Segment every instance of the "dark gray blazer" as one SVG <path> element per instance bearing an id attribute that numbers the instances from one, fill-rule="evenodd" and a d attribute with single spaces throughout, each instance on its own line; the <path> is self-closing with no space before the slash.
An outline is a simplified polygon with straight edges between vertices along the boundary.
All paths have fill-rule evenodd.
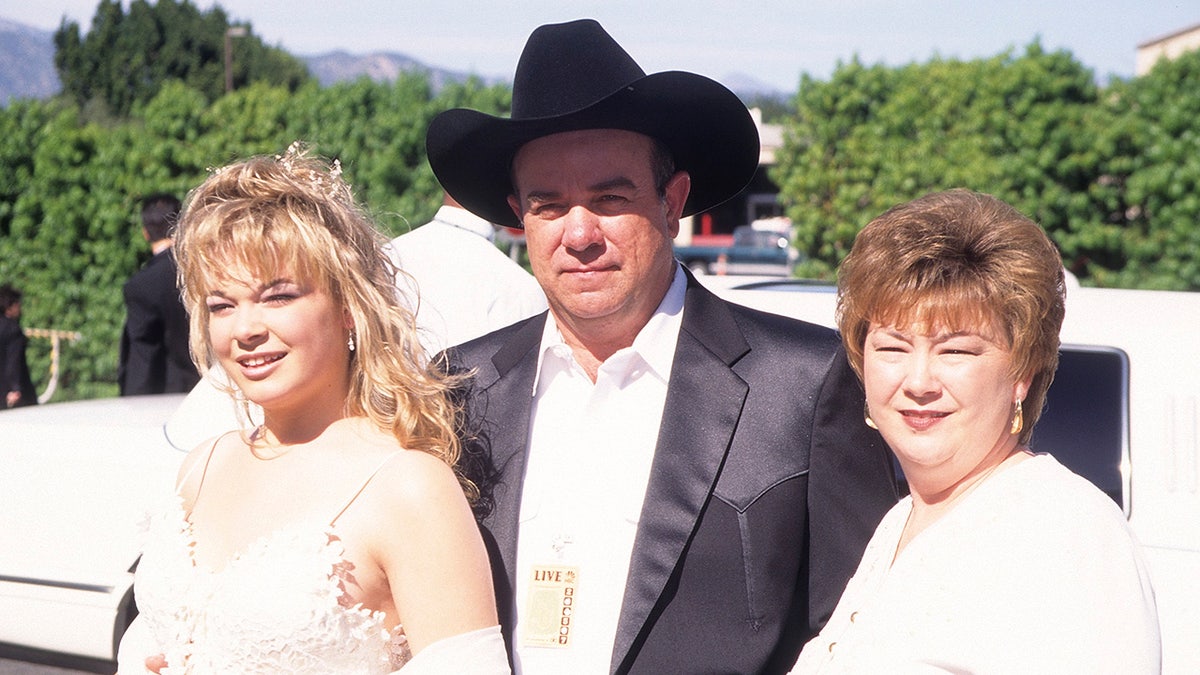
<path id="1" fill-rule="evenodd" d="M 827 620 L 879 519 L 898 499 L 889 454 L 880 437 L 863 424 L 863 392 L 847 363 L 836 334 L 829 329 L 745 308 L 719 299 L 689 276 L 683 320 L 651 473 L 634 546 L 611 663 L 613 673 L 738 673 L 783 672 L 792 666 L 801 646 Z M 546 317 L 544 313 L 449 350 L 453 369 L 476 369 L 465 402 L 468 428 L 476 435 L 471 448 L 490 453 L 496 472 L 493 510 L 481 523 L 491 552 L 502 624 L 510 641 L 519 511 L 538 349 Z"/>

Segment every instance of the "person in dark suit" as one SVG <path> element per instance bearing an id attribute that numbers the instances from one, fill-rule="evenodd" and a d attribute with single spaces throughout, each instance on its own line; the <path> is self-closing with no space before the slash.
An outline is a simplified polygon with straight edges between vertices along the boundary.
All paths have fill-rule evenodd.
<path id="1" fill-rule="evenodd" d="M 120 343 L 118 378 L 120 394 L 126 396 L 190 391 L 199 380 L 199 374 L 190 358 L 188 348 L 188 320 L 177 288 L 176 265 L 171 247 L 171 229 L 179 218 L 180 201 L 171 194 L 155 194 L 143 200 L 141 214 L 143 235 L 150 244 L 153 255 L 149 262 L 125 283 L 123 292 L 127 315 Z"/>
<path id="2" fill-rule="evenodd" d="M 684 72 L 645 73 L 597 22 L 585 20 L 536 28 L 523 51 L 514 80 L 511 119 L 455 108 L 434 118 L 426 136 L 430 165 L 447 191 L 465 208 L 492 222 L 525 229 L 532 270 L 548 299 L 549 311 L 448 350 L 449 368 L 475 373 L 463 398 L 468 441 L 491 454 L 495 472 L 492 509 L 481 521 L 490 543 L 502 620 L 517 673 L 752 673 L 785 671 L 831 613 L 878 520 L 898 498 L 886 446 L 863 422 L 863 395 L 834 331 L 725 302 L 704 289 L 673 257 L 672 241 L 682 217 L 711 208 L 740 192 L 754 172 L 760 155 L 756 126 L 735 94 L 708 78 Z"/>
<path id="3" fill-rule="evenodd" d="M 5 283 L 0 289 L 0 410 L 38 404 L 37 395 L 28 366 L 26 357 L 27 339 L 20 324 L 22 293 L 11 285 Z"/>

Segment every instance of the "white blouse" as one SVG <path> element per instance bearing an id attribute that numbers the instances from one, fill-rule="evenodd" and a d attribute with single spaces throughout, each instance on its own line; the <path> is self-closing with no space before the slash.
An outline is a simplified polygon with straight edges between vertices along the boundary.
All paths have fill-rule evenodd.
<path id="1" fill-rule="evenodd" d="M 948 513 L 915 537 L 892 562 L 900 536 L 912 507 L 911 497 L 901 501 L 883 518 L 826 627 L 805 646 L 793 673 L 1158 673 L 1161 649 L 1155 600 L 1141 550 L 1118 507 L 1106 495 L 1047 455 L 1036 455 L 988 478 Z"/>

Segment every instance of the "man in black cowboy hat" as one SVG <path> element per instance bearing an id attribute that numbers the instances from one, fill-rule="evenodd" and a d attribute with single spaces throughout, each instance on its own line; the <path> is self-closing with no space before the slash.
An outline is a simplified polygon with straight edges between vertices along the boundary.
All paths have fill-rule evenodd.
<path id="1" fill-rule="evenodd" d="M 497 470 L 493 509 L 482 523 L 491 535 L 498 601 L 517 672 L 751 673 L 785 671 L 832 610 L 880 517 L 897 499 L 888 456 L 881 440 L 861 420 L 863 395 L 831 330 L 729 304 L 706 291 L 673 259 L 672 242 L 682 217 L 708 209 L 739 193 L 755 172 L 759 149 L 755 124 L 738 98 L 713 80 L 685 72 L 645 73 L 597 23 L 589 20 L 540 27 L 530 36 L 515 74 L 511 119 L 459 108 L 434 118 L 426 139 L 431 166 L 447 191 L 469 210 L 492 222 L 524 228 L 533 272 L 549 298 L 550 311 L 450 350 L 455 368 L 475 371 L 466 400 L 472 442 L 491 454 Z"/>

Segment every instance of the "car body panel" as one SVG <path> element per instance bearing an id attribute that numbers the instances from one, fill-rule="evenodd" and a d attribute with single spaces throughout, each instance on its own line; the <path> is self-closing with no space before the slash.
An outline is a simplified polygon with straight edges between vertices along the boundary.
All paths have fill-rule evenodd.
<path id="1" fill-rule="evenodd" d="M 184 453 L 168 441 L 163 426 L 184 399 L 183 394 L 56 403 L 0 412 L 0 461 L 5 468 L 0 477 L 0 591 L 0 642 L 101 659 L 111 659 L 129 604 L 133 568 L 140 551 L 143 525 L 148 510 L 169 497 Z"/>

